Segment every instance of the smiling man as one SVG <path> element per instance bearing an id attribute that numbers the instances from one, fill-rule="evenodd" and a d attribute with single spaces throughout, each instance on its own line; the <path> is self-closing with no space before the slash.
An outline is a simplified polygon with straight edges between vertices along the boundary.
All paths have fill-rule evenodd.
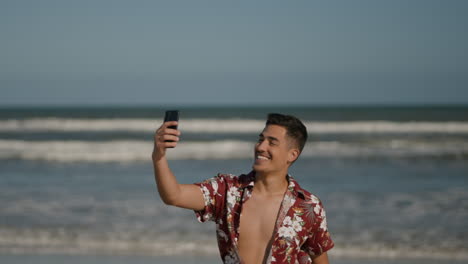
<path id="1" fill-rule="evenodd" d="M 317 197 L 302 188 L 288 173 L 288 169 L 298 158 L 307 140 L 307 129 L 300 120 L 292 116 L 277 114 L 269 114 L 265 128 L 260 134 L 254 149 L 254 160 L 253 169 L 250 173 L 237 176 L 228 174 L 220 174 L 201 183 L 193 184 L 179 184 L 170 169 L 166 157 L 166 149 L 176 147 L 181 132 L 167 127 L 178 124 L 174 122 L 166 122 L 156 131 L 154 148 L 152 156 L 156 182 L 160 196 L 166 204 L 194 210 L 198 220 L 204 222 L 210 220 L 216 223 L 219 250 L 224 263 L 243 263 L 247 264 L 268 263 L 307 263 L 324 264 L 328 263 L 327 251 L 334 246 L 327 228 L 325 212 L 321 202 Z"/>

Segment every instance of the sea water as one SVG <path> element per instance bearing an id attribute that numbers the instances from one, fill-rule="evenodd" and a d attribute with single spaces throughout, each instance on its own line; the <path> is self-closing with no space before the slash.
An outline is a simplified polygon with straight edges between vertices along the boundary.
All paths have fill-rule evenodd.
<path id="1" fill-rule="evenodd" d="M 309 140 L 300 158 L 289 171 L 303 187 L 320 197 L 326 209 L 328 226 L 336 245 L 329 255 L 336 259 L 374 258 L 391 259 L 427 259 L 435 261 L 468 261 L 468 107 L 273 107 L 229 107 L 181 108 L 180 120 L 181 140 L 177 148 L 168 151 L 170 166 L 181 183 L 199 182 L 220 172 L 239 174 L 251 171 L 254 145 L 263 127 L 267 112 L 278 112 L 296 115 L 304 121 L 309 132 Z M 27 256 L 31 254 L 79 255 L 84 256 L 104 255 L 139 256 L 183 256 L 218 257 L 214 224 L 197 222 L 193 212 L 164 205 L 157 194 L 151 162 L 153 132 L 161 125 L 164 109 L 137 107 L 67 107 L 43 108 L 0 108 L 0 254 Z"/>

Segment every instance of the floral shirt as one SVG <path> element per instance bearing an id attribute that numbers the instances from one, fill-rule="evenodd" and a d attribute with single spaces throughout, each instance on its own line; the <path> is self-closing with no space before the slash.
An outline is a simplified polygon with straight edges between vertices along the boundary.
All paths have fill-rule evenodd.
<path id="1" fill-rule="evenodd" d="M 315 196 L 300 187 L 292 177 L 287 175 L 289 185 L 282 202 L 276 224 L 273 239 L 268 258 L 267 263 L 312 263 L 313 258 L 332 248 L 334 244 L 327 229 L 325 211 L 320 200 Z M 219 174 L 215 177 L 197 184 L 201 189 L 205 202 L 205 209 L 195 212 L 199 222 L 212 221 L 216 223 L 217 240 L 220 253 L 224 263 L 242 263 L 237 250 L 237 246 L 239 235 L 240 216 L 243 204 L 251 197 L 255 179 L 255 171 L 250 173 L 237 176 L 226 174 Z"/>

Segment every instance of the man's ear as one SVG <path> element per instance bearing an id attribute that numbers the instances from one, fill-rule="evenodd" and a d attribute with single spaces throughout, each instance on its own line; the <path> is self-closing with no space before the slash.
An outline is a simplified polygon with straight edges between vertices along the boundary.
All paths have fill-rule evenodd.
<path id="1" fill-rule="evenodd" d="M 288 157 L 288 163 L 292 164 L 295 160 L 296 161 L 299 156 L 300 152 L 297 148 L 293 148 L 289 150 Z"/>

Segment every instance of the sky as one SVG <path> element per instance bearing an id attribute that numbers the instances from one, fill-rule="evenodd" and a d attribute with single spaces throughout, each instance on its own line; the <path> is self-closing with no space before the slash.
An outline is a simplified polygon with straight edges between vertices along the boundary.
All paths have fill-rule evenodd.
<path id="1" fill-rule="evenodd" d="M 107 0 L 80 1 L 62 0 L 0 0 L 0 106 L 62 105 L 258 105 L 399 104 L 468 104 L 468 1 L 401 0 L 283 1 L 221 1 L 137 0 L 133 1 Z"/>

